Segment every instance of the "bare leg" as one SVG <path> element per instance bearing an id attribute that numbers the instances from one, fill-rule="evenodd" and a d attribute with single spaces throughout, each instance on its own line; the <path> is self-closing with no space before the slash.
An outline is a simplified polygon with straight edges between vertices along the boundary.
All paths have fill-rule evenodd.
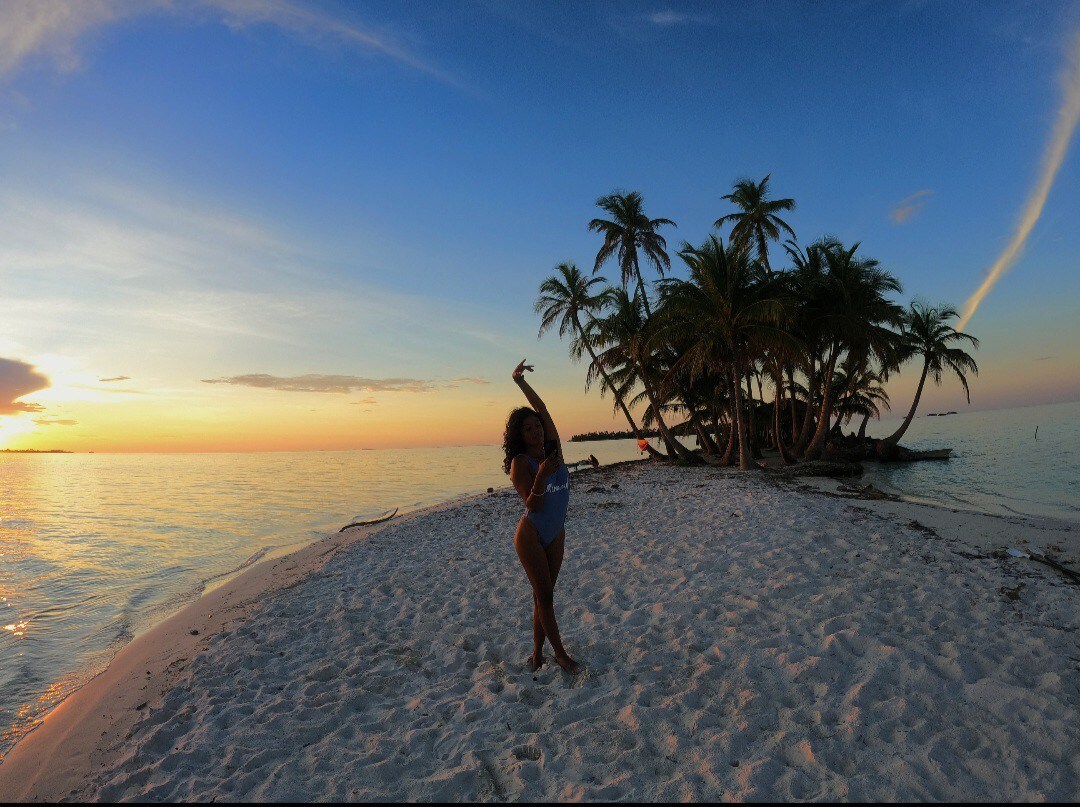
<path id="1" fill-rule="evenodd" d="M 534 614 L 546 639 L 551 643 L 557 663 L 569 672 L 576 672 L 579 666 L 567 653 L 562 643 L 553 607 L 553 595 L 554 581 L 561 566 L 564 544 L 564 533 L 560 534 L 545 551 L 534 526 L 524 517 L 519 523 L 515 538 L 515 548 L 532 586 L 534 594 Z M 538 657 L 535 649 L 537 634 L 534 629 L 534 650 L 533 663 L 542 662 L 542 657 Z"/>
<path id="2" fill-rule="evenodd" d="M 533 594 L 533 617 L 532 621 L 533 635 L 533 652 L 530 658 L 530 667 L 534 672 L 541 668 L 545 662 L 543 654 L 543 648 L 546 637 L 540 618 L 539 606 L 535 591 Z"/>

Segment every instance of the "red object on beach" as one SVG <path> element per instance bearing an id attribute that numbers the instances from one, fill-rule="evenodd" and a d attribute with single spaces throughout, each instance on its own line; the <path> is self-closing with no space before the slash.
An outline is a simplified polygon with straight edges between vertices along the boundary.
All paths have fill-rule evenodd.
<path id="1" fill-rule="evenodd" d="M 648 449 L 649 445 L 648 441 L 644 439 L 638 439 L 637 443 L 639 450 L 643 452 Z"/>

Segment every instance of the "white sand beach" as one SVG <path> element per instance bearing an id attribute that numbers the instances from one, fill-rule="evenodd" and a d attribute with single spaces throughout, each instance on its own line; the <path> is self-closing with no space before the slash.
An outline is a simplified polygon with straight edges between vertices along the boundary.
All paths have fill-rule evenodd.
<path id="1" fill-rule="evenodd" d="M 567 647 L 588 669 L 574 678 L 553 665 L 529 673 L 531 594 L 511 541 L 522 503 L 509 488 L 419 511 L 387 524 L 336 534 L 289 557 L 260 564 L 129 645 L 103 674 L 67 700 L 0 764 L 0 798 L 16 800 L 965 800 L 1077 800 L 1080 794 L 1080 587 L 1046 566 L 989 552 L 1005 546 L 1054 545 L 1075 568 L 1079 536 L 1069 525 L 995 518 L 906 503 L 848 501 L 734 470 L 633 464 L 574 474 L 565 563 L 556 592 L 556 608 Z"/>

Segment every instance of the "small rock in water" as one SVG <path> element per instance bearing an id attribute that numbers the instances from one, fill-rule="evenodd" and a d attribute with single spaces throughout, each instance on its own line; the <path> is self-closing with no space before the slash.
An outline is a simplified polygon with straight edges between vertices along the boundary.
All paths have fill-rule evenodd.
<path id="1" fill-rule="evenodd" d="M 487 493 L 492 493 L 494 492 L 494 488 L 493 487 L 489 487 L 488 489 L 487 487 Z"/>

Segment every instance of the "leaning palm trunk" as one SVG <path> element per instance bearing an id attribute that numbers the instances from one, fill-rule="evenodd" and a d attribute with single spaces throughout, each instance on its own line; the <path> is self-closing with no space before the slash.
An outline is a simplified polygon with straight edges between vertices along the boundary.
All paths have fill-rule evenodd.
<path id="1" fill-rule="evenodd" d="M 669 452 L 688 462 L 694 462 L 695 458 L 692 453 L 681 444 L 671 433 L 663 419 L 658 402 L 655 397 L 651 386 L 647 380 L 646 369 L 641 361 L 637 362 L 639 375 L 657 423 L 658 428 Z"/>
<path id="2" fill-rule="evenodd" d="M 711 454 L 715 454 L 719 453 L 718 447 L 714 441 L 697 414 L 693 409 L 688 409 L 690 420 L 701 442 L 701 446 L 704 453 Z"/>
<path id="3" fill-rule="evenodd" d="M 752 373 L 748 372 L 746 376 L 747 390 L 746 398 L 747 410 L 747 424 L 748 440 L 752 458 L 759 459 L 762 457 L 756 419 L 757 402 L 753 395 L 752 382 Z"/>
<path id="4" fill-rule="evenodd" d="M 924 367 L 913 403 L 905 419 L 897 431 L 885 439 L 884 442 L 890 445 L 895 446 L 903 436 L 913 419 L 919 403 L 928 371 L 928 362 L 924 362 Z"/>
<path id="5" fill-rule="evenodd" d="M 721 465 L 730 465 L 734 463 L 734 458 L 737 442 L 737 420 L 733 412 L 729 415 L 728 434 L 726 447 L 721 459 Z"/>
<path id="6" fill-rule="evenodd" d="M 734 389 L 736 420 L 739 448 L 739 469 L 744 470 L 750 469 L 750 453 L 746 431 L 746 426 L 740 374 L 734 365 L 732 371 L 732 382 Z"/>
<path id="7" fill-rule="evenodd" d="M 774 400 L 774 426 L 776 447 L 783 461 L 787 465 L 794 464 L 795 460 L 789 453 L 785 447 L 783 442 L 781 418 L 782 386 L 782 375 L 778 372 L 775 379 L 776 388 Z"/>
<path id="8" fill-rule="evenodd" d="M 578 329 L 579 337 L 590 356 L 593 364 L 600 373 L 604 384 L 612 393 L 616 400 L 617 404 L 622 411 L 628 422 L 636 440 L 640 441 L 644 438 L 624 402 L 616 387 L 612 382 L 592 348 L 580 324 L 575 320 L 575 324 Z M 646 450 L 652 459 L 666 459 L 668 457 L 654 448 L 645 440 Z"/>
<path id="9" fill-rule="evenodd" d="M 827 364 L 824 382 L 823 399 L 821 409 L 819 413 L 817 428 L 813 438 L 807 447 L 803 457 L 809 460 L 815 460 L 821 456 L 826 438 L 828 434 L 833 405 L 833 399 L 835 392 L 832 384 L 835 367 L 838 356 L 838 351 L 834 351 Z"/>
<path id="10" fill-rule="evenodd" d="M 798 428 L 796 407 L 797 399 L 793 370 L 790 365 L 786 369 L 790 391 L 791 423 L 791 437 L 793 442 L 796 438 Z"/>
<path id="11" fill-rule="evenodd" d="M 871 416 L 871 412 L 867 412 L 864 416 L 859 429 L 858 434 L 858 440 L 861 442 L 865 441 L 865 433 L 867 426 L 869 420 Z"/>
<path id="12" fill-rule="evenodd" d="M 794 449 L 796 455 L 801 457 L 804 453 L 809 439 L 811 426 L 813 419 L 814 400 L 816 399 L 817 392 L 816 375 L 814 371 L 814 361 L 811 356 L 808 376 L 807 403 L 798 438 L 795 442 Z"/>
<path id="13" fill-rule="evenodd" d="M 636 249 L 633 252 L 633 270 L 637 280 L 638 290 L 641 295 L 646 314 L 646 322 L 652 317 L 648 300 L 639 266 Z"/>

